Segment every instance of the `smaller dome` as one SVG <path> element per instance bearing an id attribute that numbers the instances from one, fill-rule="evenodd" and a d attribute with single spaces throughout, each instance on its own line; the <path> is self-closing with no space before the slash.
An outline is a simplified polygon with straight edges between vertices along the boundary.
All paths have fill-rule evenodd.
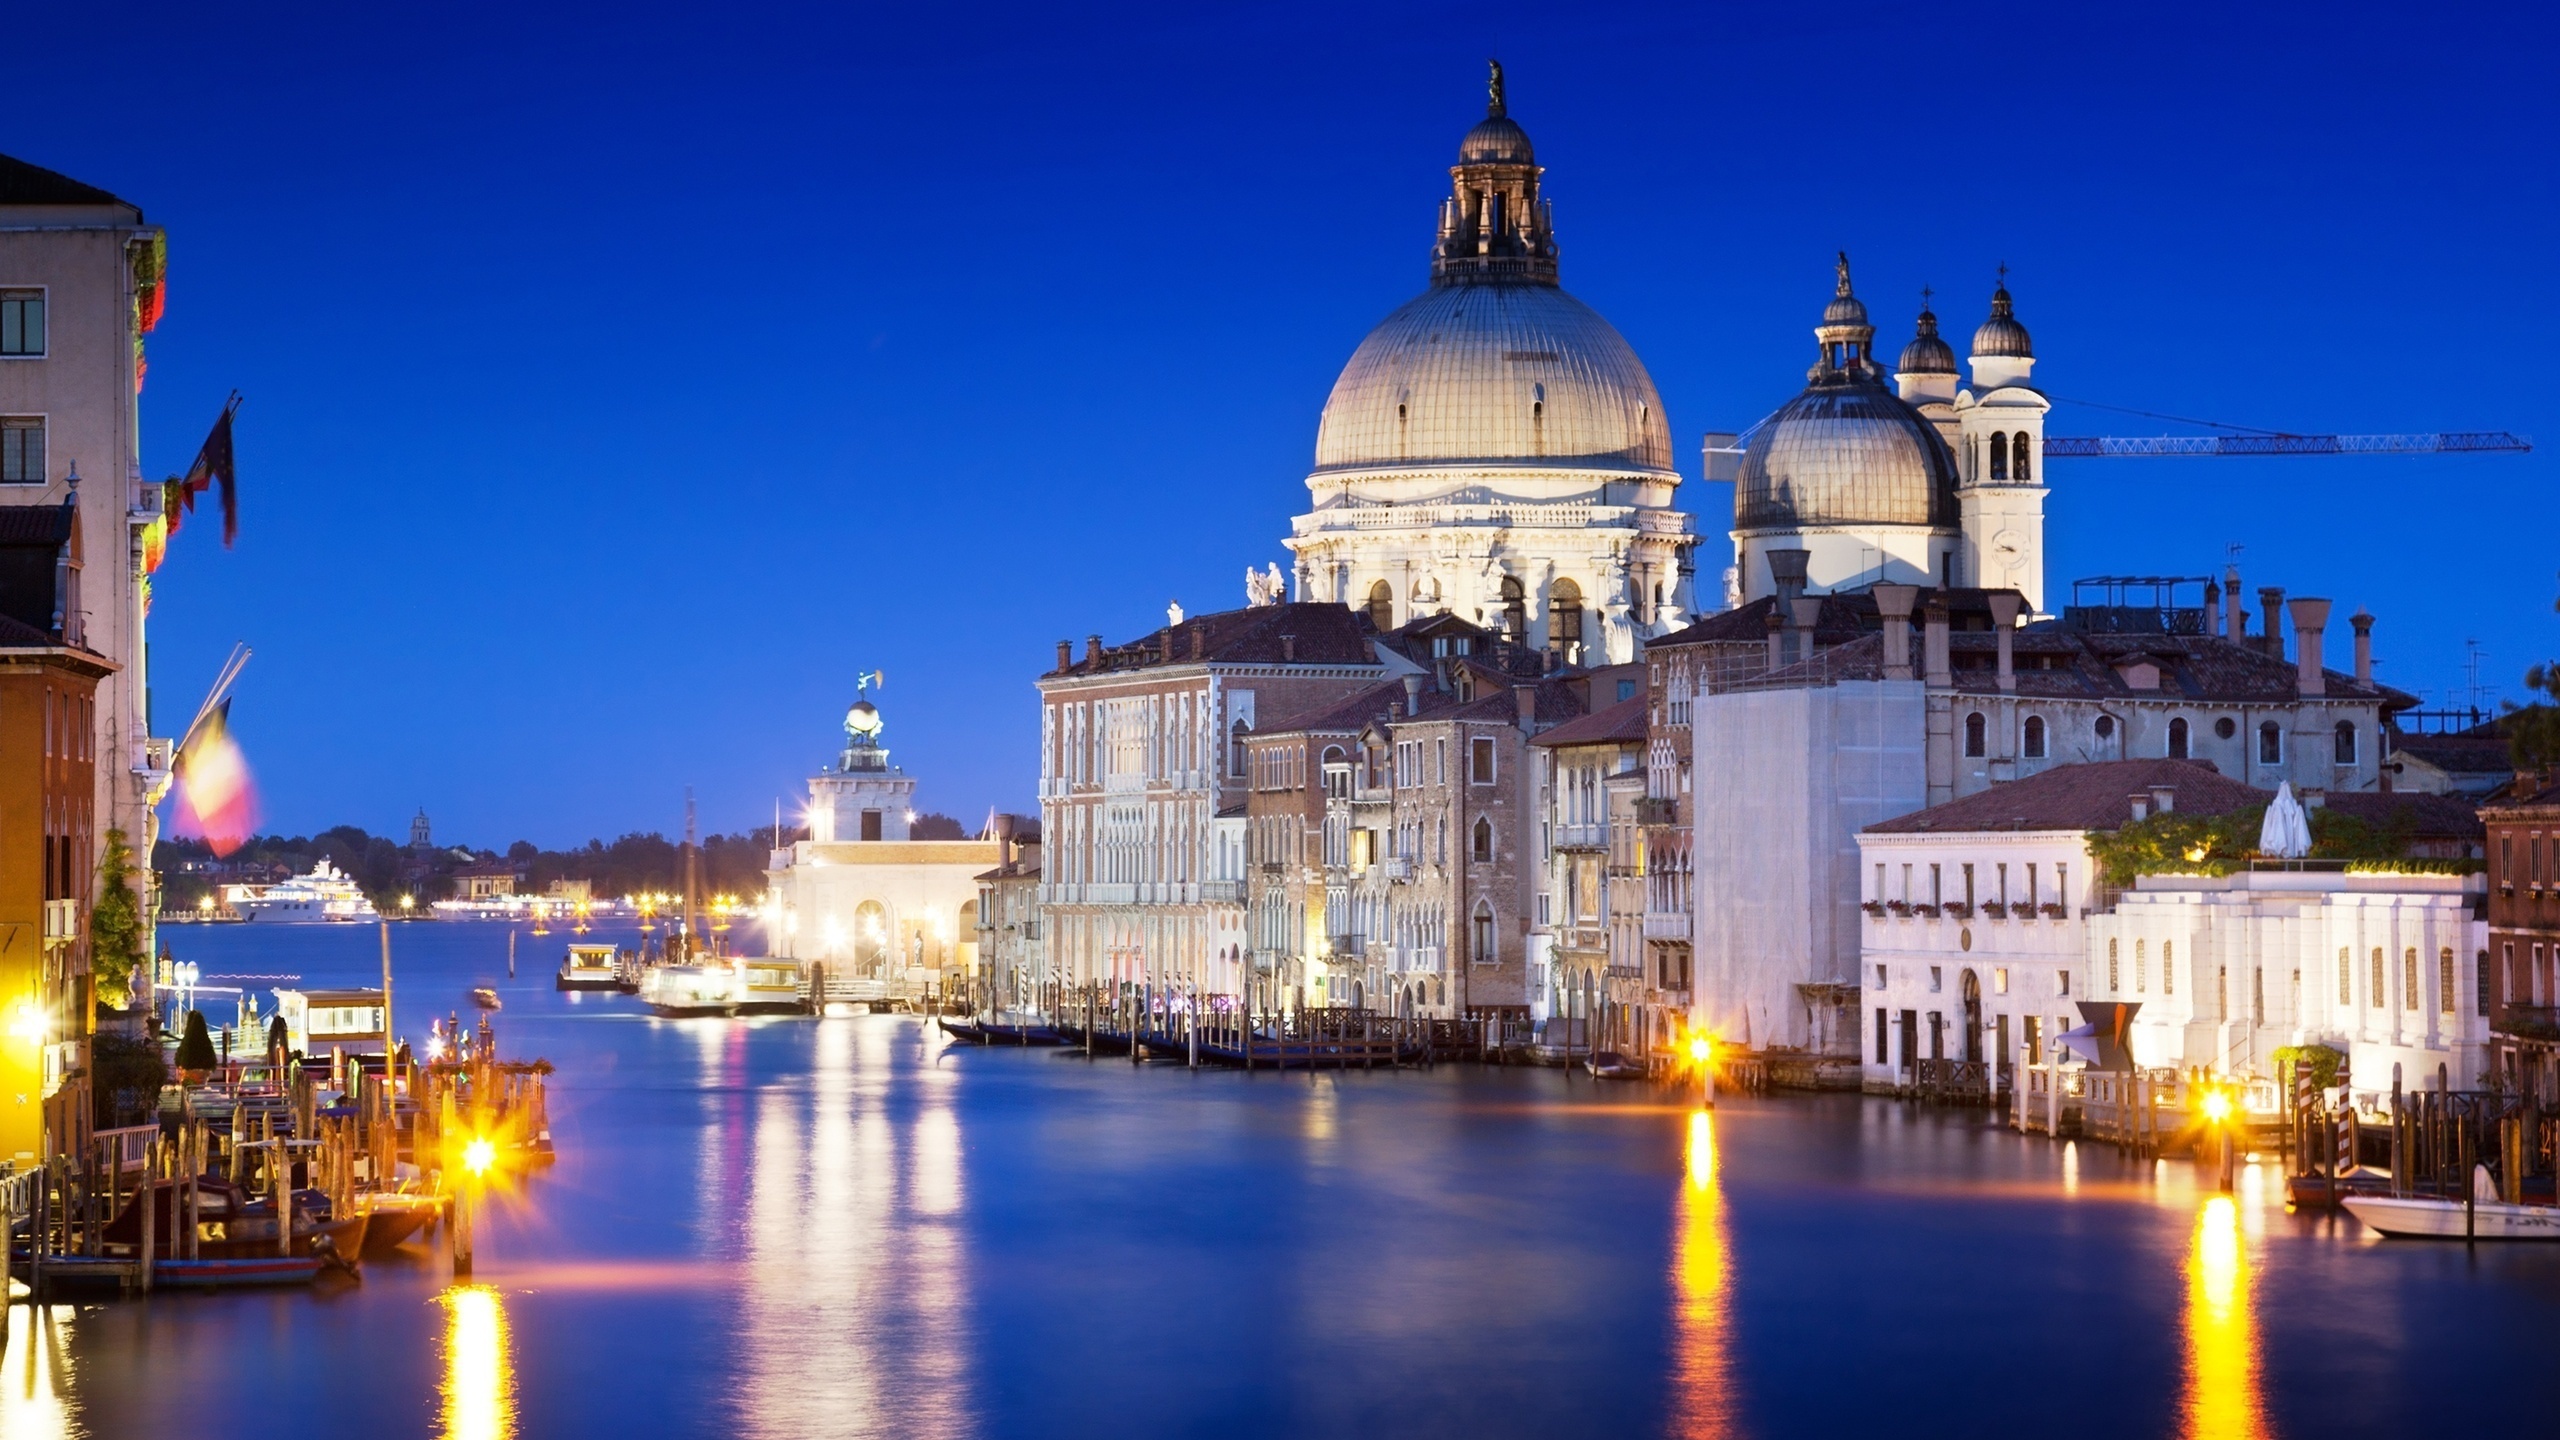
<path id="1" fill-rule="evenodd" d="M 1531 141 L 1523 129 L 1506 115 L 1494 114 L 1482 121 L 1467 133 L 1461 144 L 1459 163 L 1534 163 Z"/>
<path id="2" fill-rule="evenodd" d="M 1956 358 L 1952 349 L 1940 336 L 1936 316 L 1925 305 L 1919 315 L 1915 337 L 1901 353 L 1896 367 L 1899 372 L 1913 374 L 1957 374 Z"/>
<path id="3" fill-rule="evenodd" d="M 883 722 L 880 713 L 875 706 L 866 700 L 861 700 L 849 709 L 844 724 L 850 734 L 867 737 L 877 735 L 882 728 Z"/>
<path id="4" fill-rule="evenodd" d="M 2011 296 L 2002 283 L 1995 291 L 1989 317 L 1975 333 L 1972 343 L 1972 353 L 1977 356 L 2033 359 L 2032 343 L 2028 330 L 2014 318 Z"/>

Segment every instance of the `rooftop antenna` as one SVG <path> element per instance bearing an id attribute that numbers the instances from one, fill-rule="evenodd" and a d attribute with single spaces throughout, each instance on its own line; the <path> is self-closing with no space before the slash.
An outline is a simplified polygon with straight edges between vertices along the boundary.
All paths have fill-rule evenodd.
<path id="1" fill-rule="evenodd" d="M 2466 680 L 2467 706 L 2475 724 L 2484 716 L 2482 701 L 2483 688 L 2480 682 L 2480 667 L 2483 656 L 2481 644 L 2476 638 L 2467 638 Z"/>

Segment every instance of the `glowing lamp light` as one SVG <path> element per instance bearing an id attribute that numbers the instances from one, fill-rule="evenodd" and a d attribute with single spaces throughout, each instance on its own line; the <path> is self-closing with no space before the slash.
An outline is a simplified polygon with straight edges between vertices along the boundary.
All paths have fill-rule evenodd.
<path id="1" fill-rule="evenodd" d="M 1688 1045 L 1689 1056 L 1694 1062 L 1702 1065 L 1711 1061 L 1713 1050 L 1713 1041 L 1703 1034 L 1691 1038 Z"/>
<path id="2" fill-rule="evenodd" d="M 2184 852 L 2185 859 L 2191 863 L 2200 862 L 2207 856 L 2207 847 L 2201 843 L 2188 847 Z"/>
<path id="3" fill-rule="evenodd" d="M 216 907 L 216 901 L 214 896 L 209 892 L 200 898 L 199 909 L 208 913 L 212 912 Z"/>
<path id="4" fill-rule="evenodd" d="M 484 1136 L 475 1136 L 465 1147 L 463 1153 L 464 1168 L 475 1178 L 485 1175 L 496 1159 L 494 1144 Z"/>
<path id="5" fill-rule="evenodd" d="M 2217 1090 L 2208 1093 L 2204 1098 L 2203 1104 L 2204 1112 L 2210 1121 L 2217 1124 L 2227 1121 L 2232 1111 L 2232 1104 L 2228 1095 L 2221 1091 Z"/>
<path id="6" fill-rule="evenodd" d="M 13 1037 L 28 1043 L 41 1043 L 44 1037 L 44 1013 L 30 1001 L 20 999 L 10 1012 L 9 1032 Z"/>
<path id="7" fill-rule="evenodd" d="M 427 1057 L 431 1063 L 439 1061 L 443 1058 L 446 1046 L 443 1036 L 439 1033 L 431 1033 L 426 1042 Z"/>
<path id="8" fill-rule="evenodd" d="M 400 906 L 405 911 L 411 910 L 414 906 L 414 895 L 404 894 L 400 898 Z"/>

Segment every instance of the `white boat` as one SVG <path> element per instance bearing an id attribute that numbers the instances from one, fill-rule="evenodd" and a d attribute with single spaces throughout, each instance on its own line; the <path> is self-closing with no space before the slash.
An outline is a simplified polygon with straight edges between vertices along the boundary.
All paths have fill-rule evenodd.
<path id="1" fill-rule="evenodd" d="M 329 861 L 322 858 L 311 872 L 266 887 L 233 902 L 243 921 L 271 924 L 346 923 L 378 919 L 378 913 L 357 884 Z"/>
<path id="2" fill-rule="evenodd" d="M 2437 1198 L 2382 1195 L 2350 1195 L 2341 1202 L 2361 1223 L 2390 1238 L 2560 1241 L 2560 1207 L 2512 1204 L 2496 1198 L 2496 1188 L 2485 1167 L 2474 1167 L 2474 1199 L 2469 1203 Z"/>
<path id="3" fill-rule="evenodd" d="M 638 992 L 641 999 L 657 1014 L 671 1016 L 733 1015 L 738 1003 L 736 970 L 726 962 L 706 964 L 661 964 L 643 973 Z"/>
<path id="4" fill-rule="evenodd" d="M 800 992 L 800 968 L 795 960 L 770 957 L 748 957 L 735 961 L 738 971 L 737 1005 L 740 1013 L 798 1013 L 806 1007 Z"/>

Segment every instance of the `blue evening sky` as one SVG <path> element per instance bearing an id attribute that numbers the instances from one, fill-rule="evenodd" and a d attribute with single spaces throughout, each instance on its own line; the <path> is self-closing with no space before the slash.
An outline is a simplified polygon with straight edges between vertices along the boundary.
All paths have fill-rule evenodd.
<path id="1" fill-rule="evenodd" d="M 563 842 L 678 824 L 687 783 L 714 829 L 760 824 L 834 748 L 857 670 L 885 668 L 889 740 L 933 809 L 1031 808 L 1038 675 L 1058 638 L 1142 634 L 1175 598 L 1194 611 L 1240 604 L 1242 570 L 1280 558 L 1330 379 L 1370 324 L 1422 287 L 1435 209 L 1495 53 L 1548 173 L 1569 287 L 1622 328 L 1657 378 L 1692 482 L 1700 432 L 1743 427 L 1799 388 L 1834 249 L 1847 248 L 1890 355 L 1926 282 L 1953 336 L 1969 335 L 2004 260 L 2052 395 L 2295 431 L 2511 428 L 2560 445 L 2551 384 L 2555 234 L 2548 7 L 1723 5 L 773 6 L 29 6 L 15 19 L 2 150 L 120 192 L 170 231 L 169 316 L 152 342 L 143 436 L 151 474 L 182 469 L 227 391 L 241 389 L 242 540 L 225 554 L 208 526 L 182 536 L 161 578 L 152 646 L 162 728 L 188 712 L 235 639 L 256 647 L 234 711 L 274 829 L 397 828 L 423 803 L 447 840 Z M 2526 457 L 2059 463 L 2051 471 L 2049 584 L 2096 572 L 2203 572 L 2243 543 L 2245 578 L 2374 610 L 2383 678 L 2439 701 L 2462 686 L 2467 639 L 2497 692 L 2559 645 L 2549 450 Z M 1691 483 L 1705 591 L 1724 565 L 1726 489 Z M 2158 423 L 2065 404 L 2052 433 L 2158 433 Z"/>

